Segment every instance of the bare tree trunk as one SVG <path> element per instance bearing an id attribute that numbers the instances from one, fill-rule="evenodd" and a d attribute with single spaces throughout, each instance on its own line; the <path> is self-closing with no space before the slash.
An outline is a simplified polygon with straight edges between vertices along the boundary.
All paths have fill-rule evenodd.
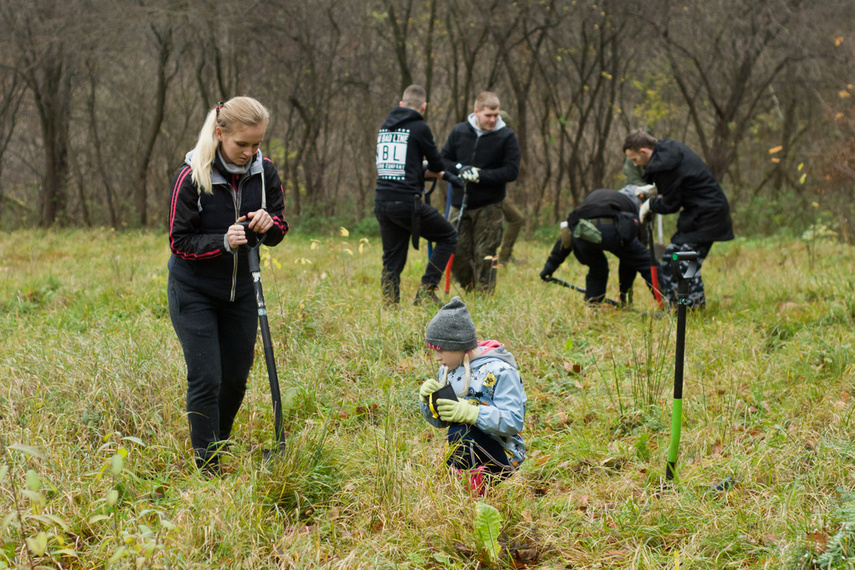
<path id="1" fill-rule="evenodd" d="M 67 37 L 75 37 L 70 24 L 56 13 L 61 10 L 61 5 L 50 3 L 16 4 L 5 2 L 1 5 L 4 28 L 16 53 L 12 54 L 17 69 L 33 96 L 42 136 L 44 165 L 39 202 L 40 222 L 45 225 L 52 225 L 64 214 L 69 170 L 69 129 L 71 110 L 73 57 L 77 54 L 64 43 Z"/>
<path id="2" fill-rule="evenodd" d="M 52 226 L 65 211 L 66 195 L 66 187 L 68 180 L 68 134 L 70 110 L 70 82 L 63 70 L 61 59 L 57 59 L 54 64 L 45 63 L 39 73 L 40 79 L 33 72 L 33 83 L 31 84 L 40 121 L 45 150 L 44 155 L 45 165 L 42 192 L 40 204 L 41 222 Z"/>
<path id="3" fill-rule="evenodd" d="M 407 0 L 406 2 L 386 0 L 384 3 L 387 11 L 389 24 L 392 30 L 394 45 L 394 49 L 399 68 L 400 78 L 400 92 L 413 83 L 413 78 L 408 59 L 407 44 L 409 26 L 413 3 L 413 0 Z M 396 15 L 395 6 L 400 4 L 402 9 L 402 14 L 400 18 Z"/>
<path id="4" fill-rule="evenodd" d="M 75 184 L 80 205 L 80 218 L 82 222 L 87 228 L 92 226 L 87 200 L 84 181 L 85 177 L 82 172 L 78 161 L 72 159 L 71 163 L 72 169 L 75 174 Z"/>
<path id="5" fill-rule="evenodd" d="M 674 79 L 687 107 L 687 115 L 700 143 L 702 156 L 715 177 L 722 181 L 736 156 L 760 104 L 773 80 L 792 62 L 791 47 L 785 43 L 793 14 L 788 12 L 776 13 L 769 5 L 733 3 L 733 9 L 741 11 L 737 27 L 725 19 L 713 22 L 717 28 L 703 27 L 704 21 L 697 22 L 685 16 L 682 8 L 678 8 L 659 30 Z M 712 41 L 699 41 L 698 32 L 710 37 Z"/>
<path id="6" fill-rule="evenodd" d="M 161 30 L 152 24 L 150 28 L 157 47 L 158 54 L 156 71 L 157 75 L 157 83 L 155 91 L 154 104 L 151 113 L 151 119 L 142 140 L 134 183 L 134 201 L 140 226 L 144 227 L 148 225 L 148 216 L 147 205 L 148 197 L 147 188 L 148 172 L 155 144 L 157 140 L 164 117 L 167 91 L 170 78 L 167 74 L 167 68 L 173 48 L 172 29 L 168 25 Z"/>
<path id="7" fill-rule="evenodd" d="M 547 26 L 541 26 L 531 22 L 525 9 L 521 9 L 520 13 L 515 17 L 503 22 L 503 28 L 493 28 L 495 41 L 516 102 L 516 109 L 510 126 L 516 133 L 521 151 L 521 165 L 517 185 L 522 191 L 515 193 L 517 203 L 524 209 L 528 202 L 527 187 L 530 158 L 529 148 L 528 113 L 529 98 L 537 68 L 532 59 L 540 50 L 545 39 Z M 516 41 L 511 40 L 516 33 L 521 34 Z"/>
<path id="8" fill-rule="evenodd" d="M 4 179 L 2 175 L 4 162 L 4 156 L 14 133 L 18 118 L 18 112 L 24 93 L 23 85 L 19 75 L 11 71 L 3 82 L 3 88 L 0 101 L 0 181 Z M 2 219 L 4 204 L 3 188 L 0 184 L 0 219 Z"/>
<path id="9" fill-rule="evenodd" d="M 434 58 L 435 60 L 434 47 L 434 33 L 437 9 L 438 0 L 431 0 L 429 10 L 429 18 L 427 34 L 425 41 L 425 55 L 424 59 L 425 71 L 425 88 L 428 101 L 430 101 L 433 78 Z M 430 109 L 429 106 L 425 114 L 426 120 Z"/>
<path id="10" fill-rule="evenodd" d="M 451 51 L 451 56 L 454 62 L 452 83 L 450 96 L 454 122 L 460 122 L 465 121 L 472 109 L 475 95 L 473 85 L 476 65 L 479 52 L 486 47 L 490 28 L 482 22 L 471 28 L 472 13 L 461 14 L 452 6 L 446 17 L 446 26 L 448 41 Z M 462 81 L 459 76 L 460 72 L 458 61 L 463 64 Z"/>
<path id="11" fill-rule="evenodd" d="M 95 166 L 99 174 L 104 185 L 105 194 L 111 227 L 118 228 L 118 222 L 116 210 L 114 204 L 114 193 L 103 158 L 102 145 L 98 125 L 95 106 L 96 100 L 96 88 L 95 71 L 91 62 L 86 65 L 89 69 L 89 96 L 87 100 L 87 106 L 89 127 L 89 131 L 91 139 L 91 146 L 94 152 Z"/>

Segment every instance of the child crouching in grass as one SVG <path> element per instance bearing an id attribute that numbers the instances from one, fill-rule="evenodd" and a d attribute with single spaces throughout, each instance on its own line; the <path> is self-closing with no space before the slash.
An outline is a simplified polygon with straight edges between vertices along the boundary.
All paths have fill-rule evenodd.
<path id="1" fill-rule="evenodd" d="M 448 428 L 447 439 L 452 451 L 446 464 L 454 470 L 467 472 L 467 486 L 476 493 L 483 494 L 485 490 L 485 473 L 503 479 L 515 472 L 525 459 L 525 446 L 521 435 L 525 414 L 526 396 L 514 357 L 496 340 L 478 341 L 475 326 L 465 304 L 456 295 L 449 303 L 441 308 L 426 327 L 426 345 L 436 352 L 436 359 L 441 365 L 438 372 L 438 379 L 427 379 L 419 389 L 422 413 L 429 423 L 438 428 Z M 440 398 L 433 400 L 429 396 L 447 384 L 452 387 L 458 400 Z"/>

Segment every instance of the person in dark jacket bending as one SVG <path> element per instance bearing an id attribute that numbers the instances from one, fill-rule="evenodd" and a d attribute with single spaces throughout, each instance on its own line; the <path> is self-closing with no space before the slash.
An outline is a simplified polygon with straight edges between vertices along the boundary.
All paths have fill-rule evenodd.
<path id="1" fill-rule="evenodd" d="M 400 289 L 400 275 L 405 265 L 411 236 L 416 250 L 420 236 L 436 243 L 424 273 L 414 303 L 418 305 L 427 300 L 439 306 L 443 305 L 434 292 L 457 242 L 457 231 L 436 209 L 422 201 L 424 186 L 423 158 L 427 160 L 427 176 L 440 177 L 446 174 L 430 128 L 422 118 L 427 106 L 425 89 L 413 84 L 405 89 L 399 105 L 390 112 L 378 133 L 376 153 L 377 180 L 374 212 L 380 226 L 383 247 L 382 292 L 385 304 L 399 303 Z"/>
<path id="2" fill-rule="evenodd" d="M 604 250 L 614 254 L 619 260 L 619 288 L 621 303 L 631 302 L 630 293 L 637 273 L 641 274 L 652 294 L 650 263 L 648 251 L 639 239 L 641 228 L 638 217 L 639 201 L 637 197 L 650 188 L 631 185 L 619 190 L 599 189 L 590 193 L 577 208 L 571 211 L 561 231 L 561 238 L 557 240 L 540 275 L 543 280 L 547 281 L 572 251 L 579 262 L 590 267 L 586 277 L 585 300 L 591 303 L 601 303 L 605 298 L 609 272 L 609 266 Z M 589 224 L 584 232 L 578 227 L 581 223 Z M 598 233 L 599 241 L 591 241 Z"/>
<path id="3" fill-rule="evenodd" d="M 168 264 L 168 301 L 171 320 L 182 347 L 187 368 L 187 407 L 191 443 L 194 449 L 197 466 L 211 473 L 219 472 L 219 456 L 224 443 L 230 436 L 234 420 L 243 400 L 254 353 L 258 322 L 255 292 L 248 264 L 248 253 L 240 248 L 248 242 L 246 230 L 264 235 L 266 245 L 273 246 L 281 242 L 289 227 L 283 218 L 284 200 L 283 188 L 275 166 L 259 151 L 269 120 L 269 113 L 257 100 L 247 97 L 237 97 L 219 105 L 208 113 L 197 142 L 173 180 L 168 222 L 171 254 Z M 249 221 L 249 230 L 237 223 Z"/>
<path id="4" fill-rule="evenodd" d="M 627 136 L 623 146 L 625 154 L 637 166 L 643 166 L 645 170 L 645 181 L 656 185 L 658 195 L 645 201 L 639 210 L 642 224 L 651 213 L 669 214 L 680 211 L 677 223 L 677 229 L 665 251 L 662 265 L 658 273 L 662 296 L 668 299 L 673 308 L 678 304 L 676 288 L 677 284 L 672 275 L 669 261 L 673 253 L 683 251 L 697 251 L 699 268 L 708 254 L 714 242 L 731 240 L 734 236 L 729 205 L 721 186 L 703 160 L 683 143 L 669 139 L 660 140 L 640 130 L 633 130 Z M 702 278 L 699 272 L 689 283 L 689 297 L 687 306 L 691 308 L 704 308 L 706 299 Z"/>
<path id="5" fill-rule="evenodd" d="M 474 111 L 467 120 L 458 124 L 453 128 L 441 153 L 447 170 L 460 176 L 466 184 L 467 201 L 460 226 L 460 233 L 452 267 L 452 274 L 465 290 L 476 290 L 492 294 L 496 283 L 495 256 L 502 239 L 503 221 L 503 202 L 506 192 L 506 184 L 515 180 L 519 173 L 521 152 L 515 133 L 504 124 L 500 116 L 500 102 L 495 93 L 484 91 L 475 100 Z M 454 187 L 451 198 L 451 220 L 454 224 L 460 214 L 464 191 Z"/>

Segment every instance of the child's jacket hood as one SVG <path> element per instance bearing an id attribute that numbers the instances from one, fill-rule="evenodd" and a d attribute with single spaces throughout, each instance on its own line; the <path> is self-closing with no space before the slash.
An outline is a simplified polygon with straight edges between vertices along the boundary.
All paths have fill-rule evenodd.
<path id="1" fill-rule="evenodd" d="M 516 369 L 517 369 L 517 365 L 514 356 L 506 350 L 503 344 L 495 340 L 482 340 L 477 342 L 482 350 L 481 354 L 472 360 L 472 365 L 477 366 L 477 361 L 482 358 L 495 358 L 501 360 Z"/>

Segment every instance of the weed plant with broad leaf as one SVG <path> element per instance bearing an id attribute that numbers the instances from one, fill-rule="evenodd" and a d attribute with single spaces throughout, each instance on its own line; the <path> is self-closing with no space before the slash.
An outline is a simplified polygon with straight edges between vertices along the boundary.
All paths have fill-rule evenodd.
<path id="1" fill-rule="evenodd" d="M 492 566 L 498 559 L 501 552 L 501 546 L 499 543 L 499 534 L 501 530 L 502 518 L 498 510 L 494 507 L 482 501 L 478 501 L 475 505 L 474 527 L 477 547 L 482 554 L 485 562 L 488 566 Z"/>

